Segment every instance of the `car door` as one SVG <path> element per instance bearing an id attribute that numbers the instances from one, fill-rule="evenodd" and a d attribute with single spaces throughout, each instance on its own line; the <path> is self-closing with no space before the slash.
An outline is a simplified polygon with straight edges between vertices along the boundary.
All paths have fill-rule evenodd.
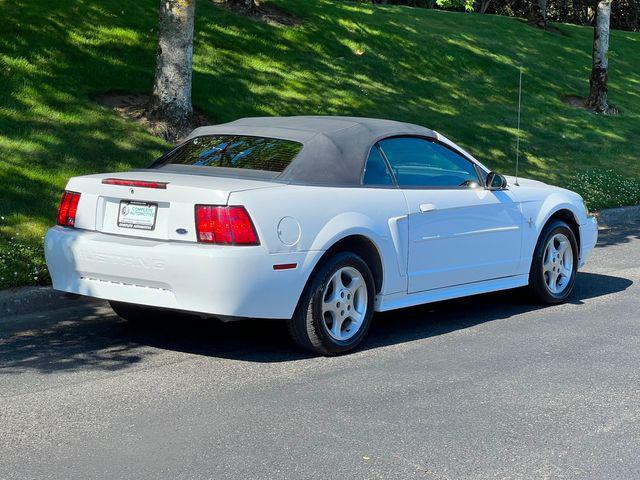
<path id="1" fill-rule="evenodd" d="M 405 195 L 408 209 L 408 292 L 412 293 L 516 275 L 520 260 L 522 237 L 522 216 L 518 202 L 509 190 L 491 191 L 483 188 L 484 181 L 479 167 L 459 153 L 433 139 L 413 137 L 395 137 L 380 141 L 379 145 L 399 187 Z"/>

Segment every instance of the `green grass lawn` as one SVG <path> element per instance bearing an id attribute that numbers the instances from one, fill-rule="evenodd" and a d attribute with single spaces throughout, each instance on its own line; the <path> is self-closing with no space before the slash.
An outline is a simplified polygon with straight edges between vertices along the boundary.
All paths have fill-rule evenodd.
<path id="1" fill-rule="evenodd" d="M 195 106 L 219 123 L 250 115 L 341 114 L 391 118 L 422 124 L 440 131 L 464 146 L 490 167 L 507 174 L 513 172 L 518 66 L 525 68 L 521 174 L 579 190 L 593 209 L 640 202 L 640 34 L 613 32 L 611 42 L 610 100 L 622 111 L 619 117 L 596 116 L 563 103 L 562 96 L 587 94 L 592 29 L 558 24 L 559 33 L 541 32 L 516 19 L 400 7 L 358 5 L 341 1 L 271 0 L 303 20 L 299 27 L 277 27 L 240 17 L 204 0 L 198 0 L 193 97 Z M 146 165 L 168 145 L 90 99 L 104 91 L 149 92 L 153 80 L 157 0 L 0 0 L 0 211 L 0 288 L 48 282 L 42 256 L 42 235 L 51 223 L 67 177 L 95 172 L 121 170 Z"/>

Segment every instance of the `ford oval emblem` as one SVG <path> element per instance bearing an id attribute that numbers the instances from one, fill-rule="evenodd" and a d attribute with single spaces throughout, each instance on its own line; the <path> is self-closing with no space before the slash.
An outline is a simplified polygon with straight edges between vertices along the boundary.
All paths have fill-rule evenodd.
<path id="1" fill-rule="evenodd" d="M 177 230 L 176 228 L 176 233 L 180 235 L 184 235 L 188 233 L 188 230 L 187 230 L 183 228 L 178 228 Z"/>

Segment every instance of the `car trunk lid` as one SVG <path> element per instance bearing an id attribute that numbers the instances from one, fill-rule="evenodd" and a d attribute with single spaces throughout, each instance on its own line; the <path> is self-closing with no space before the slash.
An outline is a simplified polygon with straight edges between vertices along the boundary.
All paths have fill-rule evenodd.
<path id="1" fill-rule="evenodd" d="M 263 188 L 270 188 L 280 185 L 273 182 L 249 179 L 158 172 L 149 170 L 93 175 L 72 178 L 67 185 L 67 190 L 81 193 L 81 197 L 75 227 L 112 234 L 162 240 L 197 241 L 195 229 L 195 204 L 221 205 L 227 205 L 229 195 L 234 192 Z"/>

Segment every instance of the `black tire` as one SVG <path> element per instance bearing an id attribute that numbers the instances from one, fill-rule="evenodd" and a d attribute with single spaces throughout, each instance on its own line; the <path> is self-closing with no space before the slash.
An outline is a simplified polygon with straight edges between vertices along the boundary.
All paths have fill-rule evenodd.
<path id="1" fill-rule="evenodd" d="M 534 253 L 530 270 L 529 281 L 529 290 L 535 300 L 541 303 L 550 305 L 562 303 L 571 295 L 575 284 L 578 264 L 578 245 L 574 234 L 568 224 L 560 220 L 553 220 L 544 227 L 538 240 Z M 543 269 L 543 264 L 546 245 L 550 240 L 554 236 L 559 233 L 563 234 L 569 241 L 571 245 L 573 256 L 573 266 L 571 275 L 568 283 L 564 289 L 558 294 L 552 292 L 547 285 Z"/>
<path id="2" fill-rule="evenodd" d="M 330 258 L 321 265 L 308 281 L 299 301 L 293 317 L 289 320 L 288 325 L 290 334 L 295 343 L 304 349 L 327 356 L 335 355 L 347 352 L 357 347 L 366 335 L 372 320 L 374 307 L 375 287 L 373 276 L 368 266 L 360 256 L 350 252 L 340 252 Z M 345 267 L 355 268 L 364 281 L 367 293 L 366 306 L 362 322 L 356 333 L 350 339 L 341 341 L 332 337 L 329 333 L 322 310 L 322 304 L 325 288 L 335 273 Z"/>

